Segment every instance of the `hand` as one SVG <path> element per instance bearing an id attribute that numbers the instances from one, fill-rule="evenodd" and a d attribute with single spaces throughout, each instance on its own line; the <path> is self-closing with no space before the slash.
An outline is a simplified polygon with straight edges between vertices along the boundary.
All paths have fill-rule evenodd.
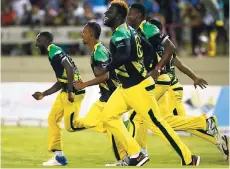
<path id="1" fill-rule="evenodd" d="M 151 74 L 152 77 L 156 82 L 158 78 L 160 74 L 160 73 L 157 69 L 154 69 Z"/>
<path id="2" fill-rule="evenodd" d="M 72 104 L 74 101 L 74 97 L 72 92 L 68 92 L 68 99 Z"/>
<path id="3" fill-rule="evenodd" d="M 74 87 L 76 90 L 80 90 L 86 88 L 85 82 L 84 84 L 82 81 L 74 81 L 73 85 L 74 83 Z"/>
<path id="4" fill-rule="evenodd" d="M 201 87 L 202 89 L 205 88 L 207 87 L 205 86 L 209 84 L 203 79 L 198 77 L 197 76 L 194 80 L 194 87 L 197 88 L 197 85 Z"/>
<path id="5" fill-rule="evenodd" d="M 41 100 L 44 96 L 44 94 L 40 92 L 35 92 L 32 96 L 37 100 Z"/>

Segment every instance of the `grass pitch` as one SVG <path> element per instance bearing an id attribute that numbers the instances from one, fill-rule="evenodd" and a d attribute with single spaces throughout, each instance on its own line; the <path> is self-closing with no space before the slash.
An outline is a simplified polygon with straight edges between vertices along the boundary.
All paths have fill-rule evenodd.
<path id="1" fill-rule="evenodd" d="M 54 154 L 47 152 L 48 138 L 48 132 L 47 128 L 23 127 L 2 127 L 2 131 L 1 159 L 2 168 L 43 168 L 42 162 L 47 160 Z M 111 162 L 115 161 L 110 145 L 109 139 L 106 134 L 97 133 L 89 130 L 87 130 L 74 133 L 63 132 L 64 153 L 67 158 L 69 163 L 66 167 L 75 168 L 89 168 L 104 167 L 105 162 Z M 150 161 L 144 165 L 144 167 L 153 168 L 180 168 L 180 158 L 174 151 L 174 150 L 167 145 L 159 138 L 153 135 L 149 135 L 148 142 L 148 150 L 150 158 Z M 210 143 L 194 136 L 188 137 L 181 137 L 195 155 L 201 155 L 201 163 L 200 167 L 209 168 L 228 168 L 229 166 L 228 162 L 224 161 L 218 149 Z"/>

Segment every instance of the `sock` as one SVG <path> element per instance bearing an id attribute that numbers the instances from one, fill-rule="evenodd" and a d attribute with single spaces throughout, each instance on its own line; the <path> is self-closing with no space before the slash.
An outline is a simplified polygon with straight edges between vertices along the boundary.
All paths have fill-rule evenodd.
<path id="1" fill-rule="evenodd" d="M 55 154 L 58 156 L 63 156 L 64 152 L 63 154 L 63 151 L 55 151 Z"/>
<path id="2" fill-rule="evenodd" d="M 139 156 L 139 152 L 138 154 L 131 155 L 130 158 L 137 158 Z"/>
<path id="3" fill-rule="evenodd" d="M 144 155 L 145 155 L 149 154 L 147 153 L 147 149 L 146 148 L 142 148 L 141 151 Z"/>

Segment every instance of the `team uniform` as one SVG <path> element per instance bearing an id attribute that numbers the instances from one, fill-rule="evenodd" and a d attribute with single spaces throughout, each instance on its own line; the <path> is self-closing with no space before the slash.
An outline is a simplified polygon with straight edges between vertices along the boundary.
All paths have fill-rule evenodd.
<path id="1" fill-rule="evenodd" d="M 73 88 L 74 99 L 73 103 L 69 102 L 68 97 L 67 88 L 68 90 L 68 83 L 66 71 L 62 64 L 63 61 L 66 60 L 74 67 L 74 80 L 78 81 L 80 80 L 81 82 L 81 77 L 77 68 L 69 55 L 68 55 L 59 47 L 53 44 L 52 44 L 47 47 L 49 58 L 50 63 L 55 73 L 57 80 L 61 83 L 62 87 L 62 88 L 56 99 L 48 116 L 49 142 L 48 150 L 53 151 L 62 150 L 62 140 L 60 123 L 63 118 L 64 118 L 64 125 L 65 129 L 71 132 L 76 130 L 76 126 L 74 126 L 73 122 L 79 115 L 81 104 L 85 94 L 85 90 L 76 90 Z"/>
<path id="2" fill-rule="evenodd" d="M 162 73 L 159 77 L 156 83 L 156 87 L 154 91 L 154 95 L 158 103 L 160 109 L 160 113 L 161 117 L 165 119 L 171 127 L 175 130 L 185 130 L 195 134 L 208 140 L 215 144 L 219 138 L 215 138 L 213 134 L 208 134 L 207 129 L 208 129 L 208 125 L 206 121 L 207 118 L 206 115 L 202 115 L 193 117 L 188 117 L 184 116 L 184 111 L 183 107 L 182 98 L 183 88 L 178 82 L 178 80 L 175 75 L 175 71 L 174 62 L 173 56 L 171 61 L 167 64 Z M 161 57 L 164 50 L 162 45 L 167 37 L 166 35 L 161 35 L 158 30 L 155 26 L 145 21 L 143 21 L 139 27 L 138 32 L 147 39 L 148 39 L 154 48 L 157 48 L 157 56 L 153 57 L 153 61 L 148 65 L 144 65 L 149 71 L 153 69 Z M 137 116 L 134 110 L 130 115 L 131 129 L 132 135 L 138 142 L 140 146 L 145 150 L 147 146 L 147 136 L 148 132 L 147 131 L 148 127 L 138 115 Z M 175 113 L 177 109 L 172 110 L 168 107 L 172 107 L 173 104 L 176 108 L 183 113 L 181 116 L 179 113 L 176 117 L 173 113 Z M 154 134 L 159 134 L 156 130 Z M 170 91 L 170 99 L 168 95 Z"/>
<path id="3" fill-rule="evenodd" d="M 160 114 L 169 124 L 174 130 L 186 130 L 195 128 L 196 129 L 201 129 L 206 130 L 206 116 L 192 117 L 179 117 L 181 116 L 174 117 L 169 111 L 168 107 L 169 103 L 167 94 L 171 83 L 171 79 L 167 73 L 166 68 L 164 68 L 156 83 L 154 92 L 154 96 L 158 103 L 160 110 Z M 162 35 L 157 27 L 145 21 L 143 21 L 138 29 L 139 33 L 146 38 L 157 51 L 156 56 L 154 52 L 151 61 L 144 61 L 146 67 L 149 72 L 154 69 L 156 65 L 160 59 L 164 51 L 162 49 L 162 45 L 168 37 L 167 35 Z M 147 144 L 148 126 L 138 114 L 134 110 L 130 110 L 130 120 L 131 124 L 130 131 L 132 135 L 137 141 L 143 150 L 147 148 Z M 161 135 L 160 131 L 155 129 L 154 133 Z M 126 157 L 123 152 L 120 156 L 122 158 Z M 153 94 L 149 91 L 149 95 L 153 97 Z"/>
<path id="4" fill-rule="evenodd" d="M 114 137 L 113 135 L 104 128 L 100 118 L 99 115 L 102 111 L 105 105 L 109 98 L 119 85 L 119 82 L 114 71 L 110 71 L 109 74 L 109 78 L 106 82 L 102 83 L 99 84 L 100 92 L 101 95 L 98 101 L 97 101 L 93 104 L 88 112 L 84 118 L 77 119 L 74 123 L 77 128 L 89 128 L 95 131 L 103 133 L 103 132 L 107 132 L 108 135 L 112 144 L 112 147 L 116 158 L 119 158 L 119 154 L 126 154 L 125 150 L 120 147 L 121 145 Z M 98 66 L 102 66 L 108 64 L 111 60 L 111 54 L 107 48 L 100 42 L 98 42 L 94 47 L 94 49 L 91 56 L 91 67 L 94 73 L 94 68 Z M 127 127 L 128 118 L 126 123 L 126 121 L 124 121 L 124 122 Z"/>
<path id="5" fill-rule="evenodd" d="M 179 82 L 178 78 L 176 77 L 175 70 L 175 60 L 176 54 L 174 54 L 172 58 L 168 64 L 166 66 L 166 70 L 171 80 L 171 84 L 169 90 L 169 97 L 171 100 L 169 108 L 170 113 L 171 112 L 173 112 L 173 115 L 178 116 L 176 115 L 182 116 L 186 116 L 186 110 L 185 110 L 182 98 L 183 98 L 183 87 Z M 189 132 L 205 139 L 213 143 L 213 144 L 217 144 L 217 142 L 214 136 L 207 133 L 207 131 L 203 130 L 199 129 L 201 130 L 191 130 L 187 131 Z"/>
<path id="6" fill-rule="evenodd" d="M 112 62 L 106 66 L 108 71 L 115 69 L 116 74 L 121 84 L 110 97 L 103 110 L 100 116 L 105 128 L 111 132 L 127 151 L 128 155 L 138 154 L 141 150 L 141 148 L 135 140 L 135 139 L 131 137 L 120 119 L 120 116 L 132 108 L 136 111 L 152 131 L 158 131 L 162 139 L 168 141 L 181 158 L 183 164 L 189 164 L 192 159 L 191 153 L 187 146 L 183 143 L 171 127 L 161 118 L 159 108 L 154 96 L 155 81 L 147 75 L 147 72 L 143 64 L 143 52 L 141 44 L 141 40 L 138 34 L 125 24 L 121 24 L 114 32 L 110 44 L 110 50 L 112 54 Z"/>
<path id="7" fill-rule="evenodd" d="M 77 127 L 79 128 L 83 128 L 83 127 L 87 128 L 91 128 L 96 131 L 101 132 L 105 132 L 105 130 L 100 122 L 99 115 L 102 111 L 105 104 L 116 88 L 119 84 L 116 77 L 115 72 L 111 71 L 109 73 L 109 78 L 106 82 L 102 83 L 99 84 L 100 92 L 101 96 L 100 96 L 99 100 L 94 103 L 84 118 L 78 119 L 74 122 Z M 94 49 L 91 56 L 91 67 L 94 73 L 94 68 L 97 66 L 102 66 L 109 63 L 111 58 L 109 50 L 100 42 L 98 42 L 94 47 Z"/>

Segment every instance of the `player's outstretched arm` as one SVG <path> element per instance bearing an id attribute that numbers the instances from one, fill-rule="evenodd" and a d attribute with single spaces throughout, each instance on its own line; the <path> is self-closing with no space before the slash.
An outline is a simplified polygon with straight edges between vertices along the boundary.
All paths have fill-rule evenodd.
<path id="1" fill-rule="evenodd" d="M 201 87 L 202 89 L 207 87 L 205 86 L 209 84 L 205 81 L 205 80 L 201 78 L 196 76 L 194 72 L 188 67 L 176 56 L 175 59 L 175 65 L 181 72 L 185 74 L 189 77 L 194 81 L 194 86 L 196 89 L 197 85 Z"/>
<path id="2" fill-rule="evenodd" d="M 109 77 L 109 73 L 108 72 L 100 76 L 94 78 L 94 79 L 84 82 L 76 81 L 74 82 L 74 86 L 76 90 L 80 90 L 85 88 L 91 86 L 97 85 L 106 81 L 106 79 L 107 81 Z"/>
<path id="3" fill-rule="evenodd" d="M 40 100 L 44 97 L 52 94 L 57 92 L 58 91 L 62 88 L 62 84 L 61 86 L 60 82 L 57 81 L 52 87 L 47 90 L 43 92 L 36 92 L 32 95 L 36 100 Z"/>

